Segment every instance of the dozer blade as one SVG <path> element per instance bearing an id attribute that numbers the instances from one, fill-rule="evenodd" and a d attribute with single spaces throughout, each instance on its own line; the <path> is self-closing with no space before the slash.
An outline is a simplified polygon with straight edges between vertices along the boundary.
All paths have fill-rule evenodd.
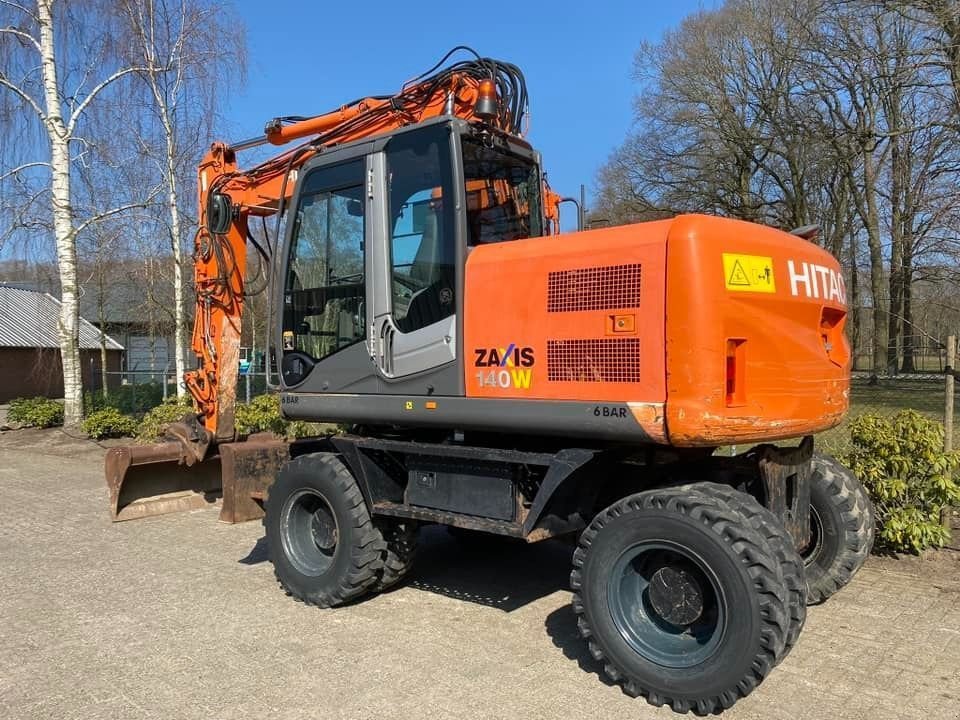
<path id="1" fill-rule="evenodd" d="M 175 441 L 149 445 L 110 448 L 105 458 L 105 473 L 110 494 L 111 512 L 114 521 L 122 521 L 208 507 L 218 499 L 222 486 L 220 456 L 215 454 L 190 466 L 183 464 L 183 454 L 180 444 Z"/>
<path id="2" fill-rule="evenodd" d="M 245 441 L 216 445 L 207 457 L 188 466 L 182 445 L 176 441 L 150 445 L 111 448 L 106 455 L 105 468 L 113 521 L 121 521 L 209 507 L 223 497 L 219 520 L 232 523 L 256 519 L 263 516 L 261 503 L 281 466 L 289 457 L 289 443 L 269 436 L 253 436 Z"/>

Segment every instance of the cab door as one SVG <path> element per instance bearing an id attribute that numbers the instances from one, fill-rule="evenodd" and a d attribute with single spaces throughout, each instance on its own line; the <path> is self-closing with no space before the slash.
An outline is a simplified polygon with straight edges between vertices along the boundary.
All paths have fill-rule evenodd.
<path id="1" fill-rule="evenodd" d="M 282 296 L 281 381 L 283 388 L 309 392 L 377 392 L 377 371 L 368 349 L 368 301 L 370 206 L 368 156 L 362 157 L 320 166 L 308 164 L 302 174 L 293 212 L 288 222 Z"/>
<path id="2" fill-rule="evenodd" d="M 383 230 L 376 253 L 374 287 L 378 288 L 372 330 L 375 340 L 375 360 L 384 380 L 383 393 L 425 393 L 460 394 L 461 376 L 455 365 L 457 354 L 458 264 L 457 192 L 453 179 L 452 147 L 450 126 L 440 124 L 400 133 L 389 139 L 382 151 L 373 158 L 378 201 L 376 205 Z"/>

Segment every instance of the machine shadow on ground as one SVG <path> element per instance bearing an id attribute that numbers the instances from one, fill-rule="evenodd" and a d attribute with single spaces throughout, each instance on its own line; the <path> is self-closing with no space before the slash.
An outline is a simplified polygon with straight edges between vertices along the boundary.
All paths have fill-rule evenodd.
<path id="1" fill-rule="evenodd" d="M 397 589 L 406 587 L 488 607 L 510 612 L 558 591 L 568 591 L 573 545 L 561 540 L 550 540 L 532 544 L 519 540 L 481 533 L 467 533 L 455 538 L 443 526 L 425 526 L 420 531 L 417 561 L 410 575 Z M 576 617 L 569 602 L 547 615 L 544 622 L 544 628 L 553 645 L 585 672 L 593 675 L 609 687 L 615 684 L 602 672 L 602 665 L 592 657 L 586 644 L 578 634 Z M 253 565 L 268 561 L 267 539 L 262 536 L 239 563 Z"/>
<path id="2" fill-rule="evenodd" d="M 455 538 L 443 526 L 427 526 L 420 529 L 418 556 L 411 573 L 399 587 L 407 587 L 510 612 L 555 592 L 568 590 L 573 546 L 559 539 L 530 544 L 521 540 L 480 533 L 467 533 Z M 261 537 L 246 556 L 239 560 L 240 564 L 253 565 L 268 561 L 267 538 Z"/>
<path id="3" fill-rule="evenodd" d="M 546 632 L 552 642 L 563 654 L 566 658 L 575 662 L 583 672 L 594 675 L 607 686 L 617 685 L 604 674 L 602 664 L 593 658 L 586 642 L 579 634 L 577 627 L 577 619 L 571 604 L 566 604 L 550 613 L 546 618 L 544 624 Z"/>

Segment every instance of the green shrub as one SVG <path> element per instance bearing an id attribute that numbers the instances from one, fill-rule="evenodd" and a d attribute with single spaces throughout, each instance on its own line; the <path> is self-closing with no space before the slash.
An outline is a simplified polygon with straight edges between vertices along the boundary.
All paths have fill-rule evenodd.
<path id="1" fill-rule="evenodd" d="M 163 401 L 163 385 L 157 382 L 148 383 L 123 385 L 116 388 L 109 389 L 105 397 L 102 392 L 85 392 L 84 397 L 84 406 L 87 413 L 109 407 L 115 408 L 125 414 L 140 415 L 160 405 Z M 176 394 L 176 385 L 168 383 L 167 391 L 168 399 Z"/>
<path id="2" fill-rule="evenodd" d="M 328 436 L 342 433 L 340 428 L 336 425 L 328 423 L 316 423 L 298 420 L 296 421 L 289 421 L 286 430 L 286 435 L 289 439 L 294 440 L 303 438 Z"/>
<path id="3" fill-rule="evenodd" d="M 279 435 L 286 435 L 288 422 L 281 417 L 279 396 L 275 394 L 257 396 L 248 403 L 238 403 L 236 408 L 235 425 L 237 433 L 241 435 L 247 435 L 259 432 L 269 432 Z"/>
<path id="4" fill-rule="evenodd" d="M 107 407 L 90 413 L 81 425 L 82 430 L 92 438 L 97 439 L 112 437 L 132 436 L 137 432 L 139 424 L 135 417 L 121 413 L 117 408 Z"/>
<path id="5" fill-rule="evenodd" d="M 166 426 L 174 422 L 178 422 L 193 411 L 192 399 L 188 396 L 179 399 L 174 396 L 147 412 L 139 423 L 135 436 L 139 440 L 146 442 L 153 442 L 160 439 Z"/>
<path id="6" fill-rule="evenodd" d="M 26 426 L 45 428 L 62 425 L 64 420 L 64 409 L 62 403 L 43 397 L 35 397 L 31 398 L 18 398 L 11 400 L 7 414 L 8 420 Z"/>
<path id="7" fill-rule="evenodd" d="M 244 436 L 261 432 L 268 432 L 291 439 L 329 435 L 339 432 L 338 426 L 325 423 L 313 423 L 302 421 L 289 421 L 281 416 L 279 396 L 275 394 L 269 394 L 254 397 L 250 403 L 237 403 L 235 415 L 235 426 L 238 436 Z M 166 425 L 179 421 L 191 411 L 192 405 L 188 397 L 179 403 L 173 397 L 148 412 L 139 423 L 136 433 L 138 439 L 145 442 L 153 442 L 161 438 Z"/>
<path id="8" fill-rule="evenodd" d="M 960 452 L 943 452 L 943 425 L 912 410 L 904 410 L 890 418 L 869 414 L 856 418 L 850 425 L 853 448 L 844 460 L 864 484 L 873 499 L 877 513 L 879 538 L 889 549 L 919 553 L 928 548 L 942 546 L 948 538 L 947 530 L 941 525 L 941 510 L 946 506 L 960 502 L 960 485 L 951 475 L 960 465 Z"/>

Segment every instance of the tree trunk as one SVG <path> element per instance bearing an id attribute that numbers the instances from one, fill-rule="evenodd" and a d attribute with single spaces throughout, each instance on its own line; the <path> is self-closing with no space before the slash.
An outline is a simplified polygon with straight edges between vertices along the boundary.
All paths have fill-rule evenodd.
<path id="1" fill-rule="evenodd" d="M 850 273 L 850 282 L 848 296 L 848 307 L 850 312 L 849 335 L 853 358 L 852 367 L 856 370 L 856 363 L 859 356 L 861 328 L 860 305 L 860 288 L 859 269 L 857 263 L 857 252 L 856 233 L 850 228 L 849 235 Z"/>
<path id="2" fill-rule="evenodd" d="M 902 280 L 903 300 L 902 307 L 903 329 L 902 352 L 903 353 L 901 370 L 905 373 L 916 372 L 915 361 L 915 333 L 912 312 L 912 296 L 913 260 L 915 243 L 912 220 L 905 227 Z"/>
<path id="3" fill-rule="evenodd" d="M 914 354 L 914 339 L 912 319 L 912 269 L 907 267 L 905 262 L 903 277 L 903 321 L 904 329 L 902 343 L 902 359 L 901 372 L 910 373 L 916 372 Z"/>
<path id="4" fill-rule="evenodd" d="M 902 316 L 903 278 L 902 274 L 904 239 L 903 205 L 904 185 L 904 170 L 899 137 L 895 137 L 890 140 L 891 182 L 891 234 L 890 238 L 891 252 L 888 286 L 889 305 L 887 343 L 886 372 L 890 375 L 895 375 L 898 368 L 899 350 L 898 343 L 902 330 Z M 894 123 L 899 117 L 895 109 L 889 113 L 889 122 Z"/>
<path id="5" fill-rule="evenodd" d="M 864 171 L 864 184 L 863 191 L 867 211 L 864 224 L 868 239 L 871 275 L 870 282 L 873 305 L 872 311 L 873 327 L 872 359 L 873 363 L 872 369 L 875 374 L 884 371 L 886 356 L 886 314 L 884 310 L 882 297 L 884 288 L 883 277 L 883 261 L 879 213 L 876 202 L 876 170 L 872 150 L 865 149 L 863 153 Z"/>
<path id="6" fill-rule="evenodd" d="M 158 92 L 157 97 L 163 119 L 166 141 L 166 179 L 171 232 L 171 243 L 174 262 L 174 304 L 175 326 L 174 334 L 177 396 L 180 397 L 186 394 L 186 389 L 182 381 L 187 368 L 185 343 L 186 333 L 186 311 L 183 281 L 182 240 L 182 220 L 179 208 L 179 198 L 175 162 L 175 144 L 174 131 L 167 106 Z"/>
<path id="7" fill-rule="evenodd" d="M 59 95 L 52 9 L 55 0 L 37 0 L 37 15 L 40 32 L 41 64 L 46 110 L 45 127 L 50 144 L 51 180 L 51 205 L 54 224 L 54 234 L 61 289 L 61 304 L 58 334 L 62 363 L 65 406 L 64 411 L 64 425 L 75 426 L 82 420 L 82 377 L 79 347 L 79 321 L 76 247 L 71 202 L 69 136 L 63 117 Z"/>

